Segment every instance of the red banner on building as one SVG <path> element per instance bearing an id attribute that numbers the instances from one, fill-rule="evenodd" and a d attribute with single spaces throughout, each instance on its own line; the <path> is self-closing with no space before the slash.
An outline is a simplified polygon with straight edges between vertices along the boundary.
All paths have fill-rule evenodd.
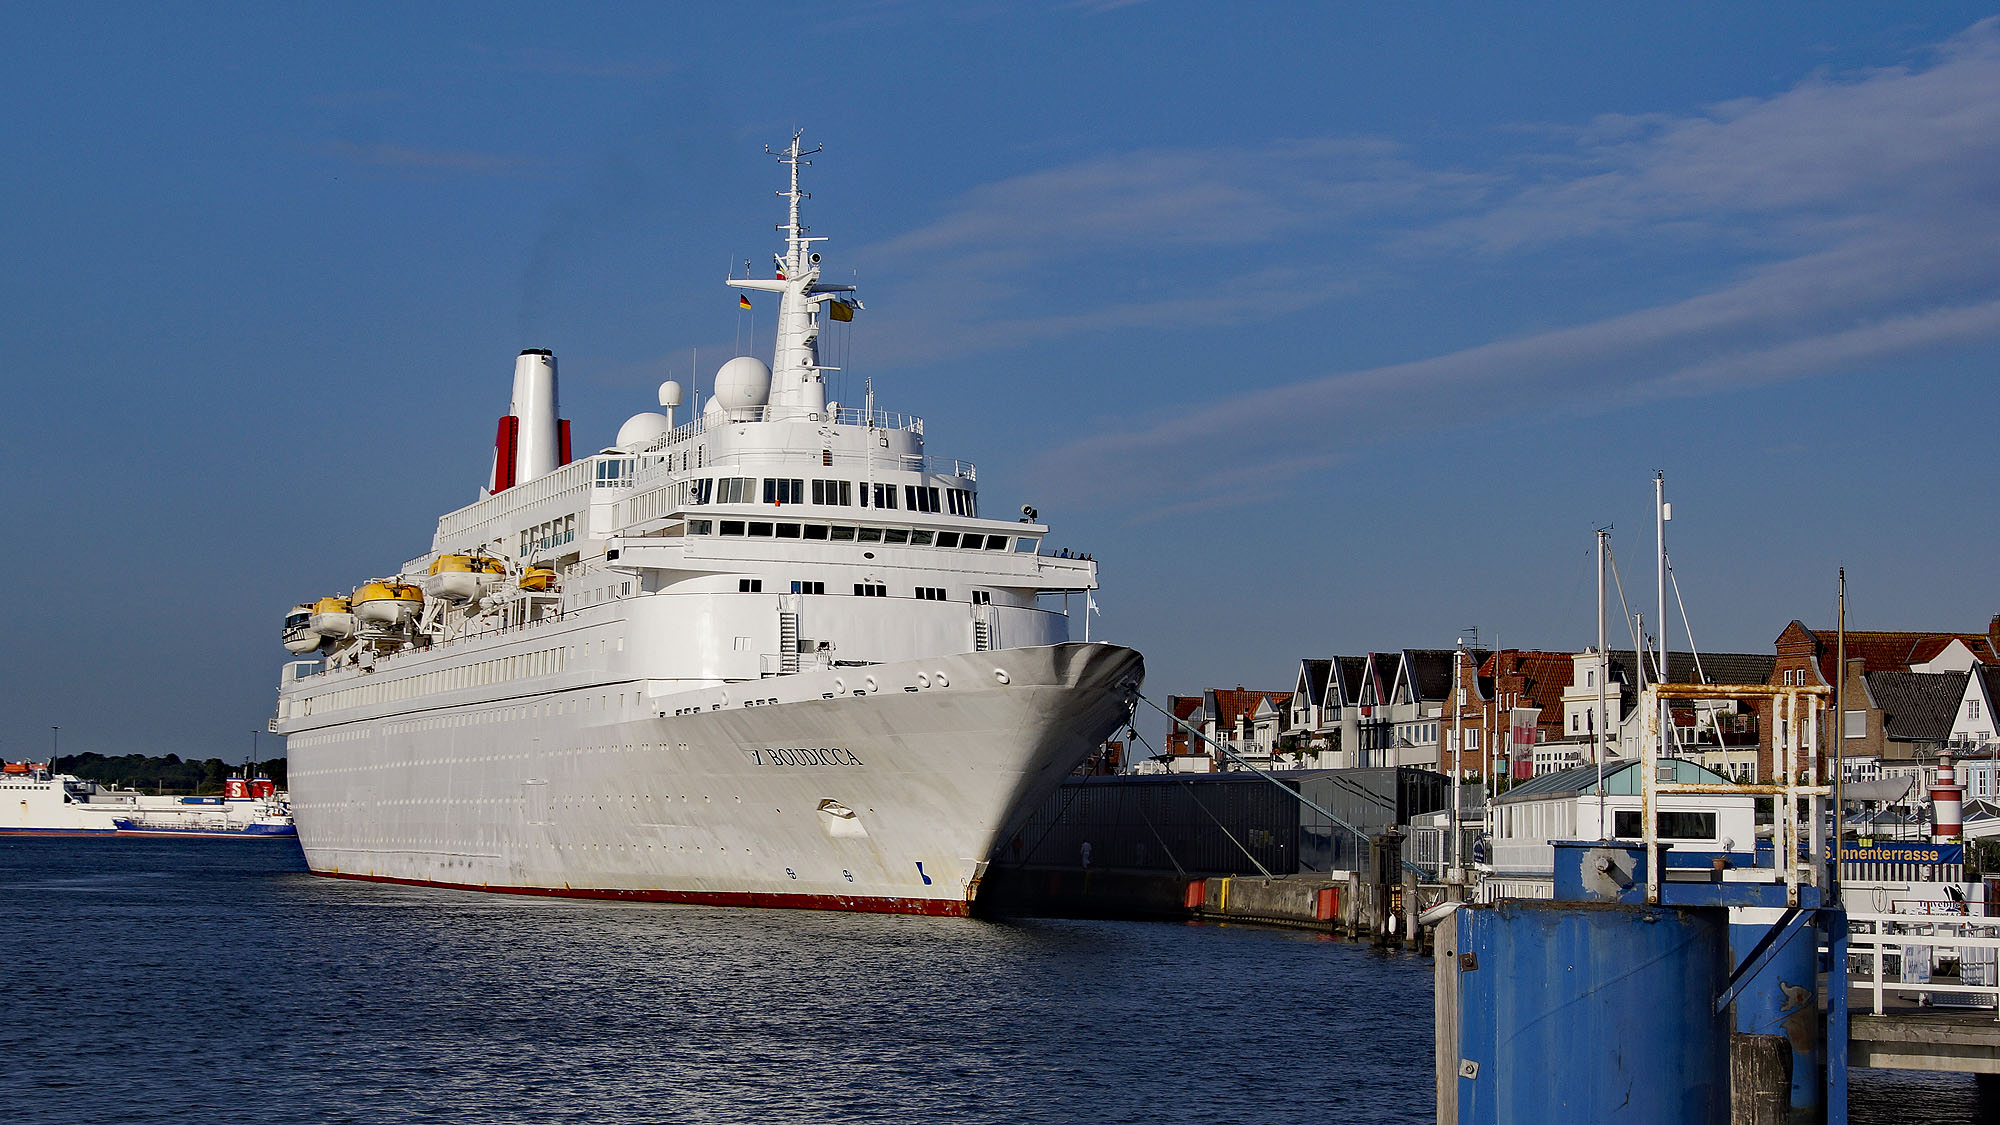
<path id="1" fill-rule="evenodd" d="M 1510 708 L 1509 733 L 1509 759 L 1512 766 L 1512 775 L 1517 781 L 1534 777 L 1533 755 L 1536 744 L 1540 707 L 1520 708 Z"/>

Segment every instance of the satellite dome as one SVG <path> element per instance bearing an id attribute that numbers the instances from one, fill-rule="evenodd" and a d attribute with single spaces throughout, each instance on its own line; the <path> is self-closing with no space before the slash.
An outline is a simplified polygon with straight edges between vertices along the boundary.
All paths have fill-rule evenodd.
<path id="1" fill-rule="evenodd" d="M 627 451 L 635 451 L 653 443 L 670 431 L 671 424 L 665 415 L 654 412 L 644 412 L 632 416 L 621 425 L 614 444 L 617 448 Z"/>
<path id="2" fill-rule="evenodd" d="M 658 404 L 664 407 L 679 407 L 682 403 L 682 387 L 677 381 L 668 380 L 660 384 L 658 391 Z"/>
<path id="3" fill-rule="evenodd" d="M 720 398 L 712 397 L 707 400 L 702 411 L 704 420 L 711 423 L 717 422 L 723 418 L 723 408 Z"/>
<path id="4" fill-rule="evenodd" d="M 715 377 L 713 401 L 719 402 L 726 412 L 765 406 L 768 402 L 772 376 L 771 369 L 759 359 L 749 356 L 739 356 L 722 365 Z"/>

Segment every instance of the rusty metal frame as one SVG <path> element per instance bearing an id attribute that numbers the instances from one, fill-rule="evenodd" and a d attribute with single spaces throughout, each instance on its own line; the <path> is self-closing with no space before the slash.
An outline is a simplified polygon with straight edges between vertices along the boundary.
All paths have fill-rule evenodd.
<path id="1" fill-rule="evenodd" d="M 1641 829 L 1647 857 L 1646 902 L 1657 905 L 1662 874 L 1656 813 L 1659 794 L 1713 794 L 1775 797 L 1780 805 L 1773 826 L 1773 863 L 1781 863 L 1788 907 L 1799 906 L 1799 886 L 1819 886 L 1825 830 L 1819 801 L 1831 797 L 1832 786 L 1821 783 L 1818 766 L 1818 720 L 1823 696 L 1831 696 L 1832 688 L 1820 685 L 1714 684 L 1671 683 L 1648 685 L 1641 694 L 1647 728 L 1641 747 Z M 1669 700 L 1718 701 L 1770 698 L 1781 735 L 1772 741 L 1774 769 L 1782 742 L 1782 783 L 1741 785 L 1662 783 L 1658 772 Z M 1798 816 L 1802 799 L 1808 811 L 1809 823 L 1805 839 L 1800 838 Z M 1799 859 L 1803 842 L 1807 859 Z"/>

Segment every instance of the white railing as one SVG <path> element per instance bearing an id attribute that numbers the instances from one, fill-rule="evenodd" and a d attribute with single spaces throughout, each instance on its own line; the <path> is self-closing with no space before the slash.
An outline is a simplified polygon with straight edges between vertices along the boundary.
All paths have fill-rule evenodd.
<path id="1" fill-rule="evenodd" d="M 1993 1007 L 1999 1020 L 2000 1014 L 2000 917 L 1975 917 L 1928 914 L 1849 913 L 1849 984 L 1869 990 L 1873 1014 L 1883 1015 L 1885 992 L 1901 998 L 1914 993 L 1920 1004 Z M 1959 983 L 1940 983 L 1932 975 L 1940 948 L 1955 952 L 1959 968 Z M 1885 967 L 1891 967 L 1896 979 L 1885 979 Z"/>
<path id="2" fill-rule="evenodd" d="M 479 526 L 501 515 L 570 490 L 585 487 L 593 478 L 595 458 L 585 458 L 571 463 L 536 479 L 517 485 L 445 515 L 439 519 L 438 534 L 447 538 Z"/>

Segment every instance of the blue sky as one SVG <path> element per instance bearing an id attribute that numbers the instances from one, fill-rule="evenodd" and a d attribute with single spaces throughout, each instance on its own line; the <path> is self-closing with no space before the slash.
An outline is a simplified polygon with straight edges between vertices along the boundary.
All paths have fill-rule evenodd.
<path id="1" fill-rule="evenodd" d="M 761 153 L 800 126 L 828 149 L 810 171 L 809 219 L 870 306 L 843 345 L 848 399 L 872 376 L 882 406 L 926 415 L 933 452 L 978 462 L 988 513 L 1035 503 L 1064 544 L 1102 563 L 1100 634 L 1146 651 L 1155 695 L 1216 685 L 1288 688 L 1299 656 L 1448 645 L 1470 625 L 1504 645 L 1575 648 L 1592 636 L 1591 529 L 1607 522 L 1634 596 L 1650 602 L 1651 473 L 1664 469 L 1677 514 L 1669 543 L 1700 646 L 1764 652 L 1789 619 L 1831 620 L 1835 567 L 1847 566 L 1856 627 L 1981 628 L 1995 611 L 1994 389 L 2000 306 L 2000 27 L 1989 5 L 1215 5 L 1089 3 L 610 6 L 556 13 L 531 5 L 8 7 L 0 257 L 10 408 L 0 414 L 15 597 L 0 639 L 0 756 L 40 755 L 60 723 L 64 750 L 242 756 L 271 709 L 285 607 L 387 571 L 426 547 L 435 515 L 474 497 L 517 349 L 554 348 L 579 446 L 598 446 L 699 348 L 704 384 L 740 329 L 723 270 L 773 251 L 780 169 Z"/>

